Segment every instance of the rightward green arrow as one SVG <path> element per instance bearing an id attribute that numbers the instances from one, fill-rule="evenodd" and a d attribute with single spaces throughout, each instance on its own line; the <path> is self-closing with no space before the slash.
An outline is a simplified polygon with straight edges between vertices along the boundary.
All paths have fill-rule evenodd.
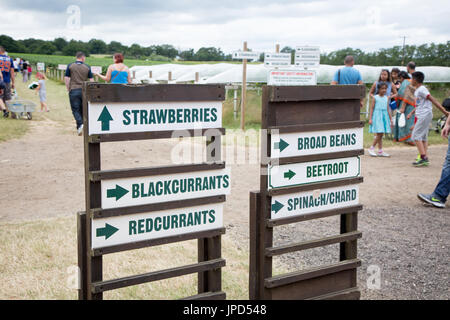
<path id="1" fill-rule="evenodd" d="M 105 106 L 102 111 L 97 121 L 101 121 L 102 131 L 109 131 L 110 129 L 110 121 L 114 120 L 113 119 L 106 106 Z"/>
<path id="2" fill-rule="evenodd" d="M 275 203 L 271 205 L 271 210 L 274 211 L 276 212 L 274 213 L 278 213 L 278 211 L 282 209 L 285 206 L 279 202 L 275 200 Z"/>
<path id="3" fill-rule="evenodd" d="M 96 236 L 99 237 L 105 236 L 105 240 L 112 236 L 115 232 L 116 233 L 119 229 L 113 226 L 106 223 L 104 228 L 97 228 L 96 231 Z"/>
<path id="4" fill-rule="evenodd" d="M 113 189 L 107 189 L 107 198 L 116 198 L 116 201 L 120 199 L 122 197 L 129 192 L 129 191 L 123 188 L 116 184 L 116 187 Z"/>
<path id="5" fill-rule="evenodd" d="M 280 151 L 281 152 L 289 146 L 289 144 L 285 141 L 282 139 L 281 138 L 279 142 L 275 142 L 274 145 L 274 149 L 279 149 Z"/>
<path id="6" fill-rule="evenodd" d="M 297 174 L 291 170 L 290 170 L 286 172 L 284 172 L 284 178 L 288 178 L 289 180 Z"/>

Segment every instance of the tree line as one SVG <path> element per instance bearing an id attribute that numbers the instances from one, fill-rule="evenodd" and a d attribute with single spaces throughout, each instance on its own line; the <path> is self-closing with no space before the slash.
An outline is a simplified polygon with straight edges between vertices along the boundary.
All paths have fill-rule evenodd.
<path id="1" fill-rule="evenodd" d="M 225 54 L 220 48 L 210 47 L 203 47 L 195 51 L 194 49 L 180 50 L 169 44 L 155 45 L 145 47 L 135 43 L 129 46 L 123 44 L 117 41 L 105 42 L 99 39 L 92 39 L 87 42 L 76 40 L 67 41 L 63 38 L 57 38 L 53 40 L 43 40 L 31 38 L 20 40 L 16 40 L 6 35 L 0 35 L 0 43 L 8 52 L 74 56 L 77 51 L 84 51 L 88 57 L 91 54 L 112 54 L 119 51 L 124 54 L 126 58 L 145 59 L 160 61 L 170 61 L 176 59 L 187 61 L 232 61 L 231 54 Z M 433 43 L 418 45 L 395 46 L 391 48 L 383 48 L 373 52 L 366 52 L 360 49 L 347 48 L 321 54 L 321 64 L 342 65 L 346 55 L 353 55 L 357 64 L 377 66 L 384 65 L 404 65 L 411 60 L 415 61 L 417 65 L 450 66 L 450 40 L 446 43 L 438 44 Z M 295 48 L 286 46 L 280 52 L 291 53 L 294 61 Z M 260 61 L 264 60 L 265 55 L 261 54 Z"/>

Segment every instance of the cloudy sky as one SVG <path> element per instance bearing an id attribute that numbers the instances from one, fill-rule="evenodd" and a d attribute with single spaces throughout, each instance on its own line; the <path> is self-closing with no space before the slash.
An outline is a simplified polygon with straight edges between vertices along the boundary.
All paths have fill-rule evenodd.
<path id="1" fill-rule="evenodd" d="M 85 1 L 43 0 L 0 0 L 0 34 L 6 34 L 18 39 L 30 38 L 51 39 L 61 37 L 86 41 L 94 37 L 109 42 L 113 40 L 129 45 L 136 43 L 145 46 L 156 44 L 171 44 L 180 49 L 197 48 L 204 46 L 215 46 L 228 53 L 241 48 L 243 41 L 248 41 L 248 47 L 255 51 L 270 51 L 278 42 L 280 46 L 317 45 L 325 52 L 347 47 L 359 48 L 370 51 L 402 44 L 405 35 L 407 44 L 440 43 L 450 40 L 450 0 L 371 0 L 345 1 L 327 0 L 323 1 L 301 0 L 242 0 L 220 1 L 198 0 L 194 1 L 176 0 Z"/>

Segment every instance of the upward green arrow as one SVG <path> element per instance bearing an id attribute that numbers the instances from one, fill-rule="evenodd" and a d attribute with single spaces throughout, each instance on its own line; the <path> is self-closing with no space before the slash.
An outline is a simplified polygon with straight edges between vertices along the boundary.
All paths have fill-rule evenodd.
<path id="1" fill-rule="evenodd" d="M 110 121 L 114 120 L 113 119 L 106 106 L 105 105 L 97 121 L 101 121 L 102 129 L 102 131 L 109 131 L 110 129 Z"/>
<path id="2" fill-rule="evenodd" d="M 275 213 L 275 214 L 279 212 L 277 211 L 280 211 L 284 206 L 283 204 L 275 200 L 275 203 L 271 205 L 271 210 L 276 212 Z"/>
<path id="3" fill-rule="evenodd" d="M 97 237 L 101 237 L 104 236 L 105 238 L 105 240 L 112 236 L 115 232 L 116 233 L 119 229 L 113 226 L 106 223 L 104 228 L 97 228 L 96 231 L 96 235 Z"/>
<path id="4" fill-rule="evenodd" d="M 116 198 L 116 201 L 120 199 L 122 197 L 129 192 L 129 191 L 123 188 L 116 184 L 116 187 L 113 189 L 107 189 L 107 198 Z"/>
<path id="5" fill-rule="evenodd" d="M 279 142 L 275 142 L 274 145 L 274 149 L 279 149 L 280 151 L 281 152 L 289 146 L 289 144 L 285 141 L 282 139 L 281 138 Z"/>

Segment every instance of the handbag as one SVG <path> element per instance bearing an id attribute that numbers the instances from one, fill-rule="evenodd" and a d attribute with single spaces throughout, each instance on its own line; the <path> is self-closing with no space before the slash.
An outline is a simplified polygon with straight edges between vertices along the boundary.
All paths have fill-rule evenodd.
<path id="1" fill-rule="evenodd" d="M 403 113 L 401 113 L 398 120 L 398 126 L 402 128 L 405 127 L 406 123 L 405 114 Z"/>

